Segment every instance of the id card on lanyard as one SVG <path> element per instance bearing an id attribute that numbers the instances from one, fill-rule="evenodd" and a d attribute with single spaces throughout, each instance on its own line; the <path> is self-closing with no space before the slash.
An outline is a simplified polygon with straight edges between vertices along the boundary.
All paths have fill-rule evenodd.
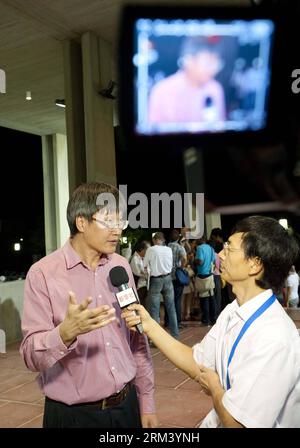
<path id="1" fill-rule="evenodd" d="M 235 341 L 231 349 L 227 364 L 226 381 L 226 390 L 230 389 L 231 387 L 229 377 L 229 372 L 228 370 L 236 349 L 241 339 L 245 333 L 254 321 L 266 311 L 276 300 L 276 296 L 273 294 L 270 298 L 261 305 L 249 318 L 245 323 L 242 328 Z M 223 362 L 222 365 L 223 367 Z"/>

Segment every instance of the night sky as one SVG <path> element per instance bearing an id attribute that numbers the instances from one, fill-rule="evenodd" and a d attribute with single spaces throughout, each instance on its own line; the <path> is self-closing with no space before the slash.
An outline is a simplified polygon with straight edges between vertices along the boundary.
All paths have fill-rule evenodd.
<path id="1" fill-rule="evenodd" d="M 37 258 L 44 255 L 44 219 L 42 158 L 41 137 L 4 128 L 0 128 L 1 148 L 1 174 L 0 178 L 1 198 L 0 221 L 0 275 L 6 275 L 6 271 L 21 273 L 27 270 L 32 263 L 34 254 Z M 13 251 L 14 243 L 21 243 L 22 250 L 18 252 Z M 23 242 L 19 241 L 23 237 Z"/>

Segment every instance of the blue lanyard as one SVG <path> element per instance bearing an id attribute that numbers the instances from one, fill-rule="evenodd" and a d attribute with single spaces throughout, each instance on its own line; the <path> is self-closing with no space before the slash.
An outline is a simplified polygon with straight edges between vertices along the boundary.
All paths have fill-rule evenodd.
<path id="1" fill-rule="evenodd" d="M 231 362 L 237 346 L 244 334 L 255 320 L 261 315 L 275 302 L 276 298 L 277 297 L 273 294 L 270 298 L 259 307 L 245 323 L 242 328 L 239 334 L 234 343 L 229 356 L 227 366 L 227 374 L 226 378 L 227 386 L 227 390 L 231 388 L 229 377 L 228 369 Z"/>

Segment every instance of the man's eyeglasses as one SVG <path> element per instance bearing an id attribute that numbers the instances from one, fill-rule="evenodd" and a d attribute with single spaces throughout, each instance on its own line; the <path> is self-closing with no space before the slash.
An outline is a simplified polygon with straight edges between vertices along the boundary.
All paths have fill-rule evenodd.
<path id="1" fill-rule="evenodd" d="M 226 241 L 223 245 L 223 249 L 225 253 L 230 252 L 232 252 L 242 250 L 242 248 L 235 248 L 231 247 L 230 242 Z"/>
<path id="2" fill-rule="evenodd" d="M 110 230 L 115 229 L 119 229 L 123 230 L 127 228 L 129 223 L 129 221 L 127 220 L 117 220 L 119 221 L 111 220 L 101 220 L 94 217 L 92 219 L 97 222 L 100 228 L 103 229 L 108 229 Z"/>

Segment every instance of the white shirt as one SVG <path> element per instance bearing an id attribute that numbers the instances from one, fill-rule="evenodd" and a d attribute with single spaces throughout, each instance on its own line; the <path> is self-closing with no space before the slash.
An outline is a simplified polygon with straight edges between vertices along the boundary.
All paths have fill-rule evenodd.
<path id="1" fill-rule="evenodd" d="M 300 337 L 294 324 L 277 300 L 265 312 L 256 319 L 244 334 L 237 347 L 229 367 L 229 376 L 231 388 L 225 392 L 222 402 L 227 411 L 239 422 L 246 427 L 254 428 L 273 427 L 300 427 Z M 227 306 L 220 315 L 216 323 L 200 344 L 196 344 L 193 348 L 195 361 L 217 371 L 224 389 L 226 390 L 226 378 L 228 357 L 235 341 L 246 320 L 273 294 L 270 288 L 239 307 L 237 300 Z M 202 422 L 201 427 L 221 427 L 221 422 L 214 408 Z"/>
<path id="2" fill-rule="evenodd" d="M 150 276 L 158 276 L 167 274 L 172 272 L 173 260 L 172 250 L 168 247 L 160 245 L 154 245 L 147 250 L 144 260 L 144 266 L 150 268 Z"/>
<path id="3" fill-rule="evenodd" d="M 142 287 L 147 287 L 147 273 L 145 272 L 144 261 L 144 260 L 136 251 L 131 259 L 130 266 L 134 275 L 139 277 L 137 285 L 137 289 L 141 288 Z"/>
<path id="4" fill-rule="evenodd" d="M 289 296 L 289 300 L 298 299 L 298 294 L 299 278 L 298 274 L 296 272 L 292 272 L 294 273 L 289 274 L 286 281 L 286 286 L 291 288 L 291 290 Z"/>

